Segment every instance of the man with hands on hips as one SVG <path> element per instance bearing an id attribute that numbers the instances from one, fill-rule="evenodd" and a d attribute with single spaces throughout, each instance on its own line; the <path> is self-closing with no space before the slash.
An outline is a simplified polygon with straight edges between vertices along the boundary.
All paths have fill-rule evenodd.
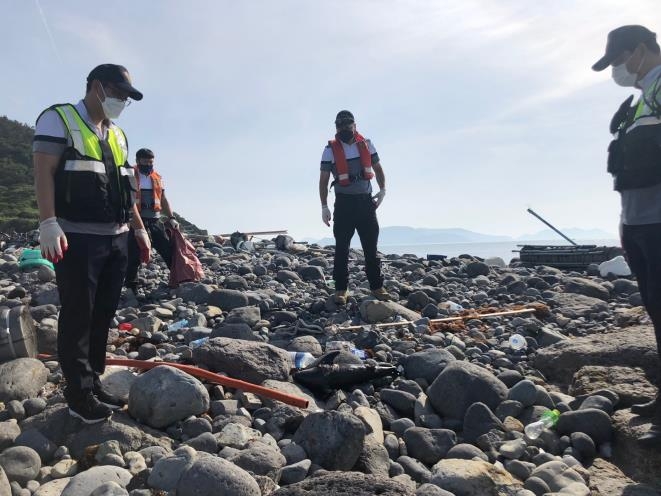
<path id="1" fill-rule="evenodd" d="M 385 197 L 385 176 L 376 151 L 370 140 L 365 138 L 357 132 L 353 114 L 345 109 L 337 114 L 335 121 L 336 134 L 323 151 L 320 170 L 319 191 L 322 207 L 322 221 L 329 226 L 332 217 L 335 242 L 334 269 L 333 274 L 335 282 L 335 302 L 340 305 L 346 304 L 348 295 L 348 259 L 350 244 L 355 231 L 358 231 L 365 258 L 365 268 L 372 295 L 381 300 L 389 300 L 390 296 L 384 288 L 377 248 L 379 229 L 376 211 Z M 335 178 L 330 187 L 335 189 L 335 200 L 333 217 L 327 203 L 330 174 Z M 371 179 L 376 178 L 380 191 L 372 196 Z"/>
<path id="2" fill-rule="evenodd" d="M 103 64 L 93 69 L 87 77 L 85 97 L 76 104 L 57 104 L 46 109 L 37 120 L 33 145 L 35 185 L 40 217 L 40 243 L 43 256 L 54 263 L 61 306 L 58 324 L 58 359 L 67 384 L 64 393 L 71 415 L 89 424 L 104 421 L 122 401 L 103 389 L 99 377 L 104 371 L 108 330 L 118 305 L 127 264 L 128 222 L 134 227 L 143 262 L 149 262 L 151 244 L 134 202 L 136 187 L 133 168 L 128 164 L 128 147 L 124 132 L 113 122 L 133 100 L 141 100 L 143 96 L 132 84 L 128 71 L 124 67 L 113 64 Z"/>

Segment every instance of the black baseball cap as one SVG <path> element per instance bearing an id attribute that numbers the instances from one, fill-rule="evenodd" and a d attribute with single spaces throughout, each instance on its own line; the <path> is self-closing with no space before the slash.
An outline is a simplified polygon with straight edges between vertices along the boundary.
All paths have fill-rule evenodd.
<path id="1" fill-rule="evenodd" d="M 88 83 L 94 80 L 98 80 L 102 83 L 111 83 L 120 89 L 126 91 L 133 100 L 140 100 L 143 98 L 143 94 L 134 87 L 132 85 L 127 69 L 121 65 L 111 64 L 103 64 L 94 68 L 89 74 L 87 78 Z"/>
<path id="2" fill-rule="evenodd" d="M 356 122 L 353 115 L 350 111 L 346 110 L 341 110 L 337 115 L 335 119 L 335 124 L 344 124 Z"/>
<path id="3" fill-rule="evenodd" d="M 136 153 L 136 159 L 145 158 L 154 158 L 155 156 L 153 152 L 149 149 L 145 148 L 140 148 Z"/>
<path id="4" fill-rule="evenodd" d="M 605 55 L 592 66 L 593 71 L 601 71 L 605 69 L 625 51 L 633 52 L 639 44 L 644 43 L 649 46 L 656 42 L 656 34 L 643 26 L 639 25 L 625 25 L 617 28 L 611 31 L 608 35 Z"/>

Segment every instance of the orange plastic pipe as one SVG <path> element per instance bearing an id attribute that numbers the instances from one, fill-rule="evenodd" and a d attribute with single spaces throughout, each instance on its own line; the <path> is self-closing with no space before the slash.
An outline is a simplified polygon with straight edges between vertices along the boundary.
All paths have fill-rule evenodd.
<path id="1" fill-rule="evenodd" d="M 253 393 L 259 396 L 270 398 L 294 406 L 302 408 L 307 408 L 310 402 L 305 398 L 289 394 L 261 386 L 248 382 L 224 376 L 195 366 L 165 362 L 158 362 L 129 359 L 106 358 L 106 365 L 114 365 L 131 367 L 145 370 L 164 365 L 176 368 L 194 376 L 205 379 L 211 382 Z M 57 359 L 48 355 L 38 355 L 38 358 L 47 359 Z"/>

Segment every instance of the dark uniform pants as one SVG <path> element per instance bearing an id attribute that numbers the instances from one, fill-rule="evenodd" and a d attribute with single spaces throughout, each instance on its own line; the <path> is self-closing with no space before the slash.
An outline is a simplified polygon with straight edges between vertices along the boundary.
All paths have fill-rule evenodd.
<path id="1" fill-rule="evenodd" d="M 624 225 L 622 233 L 622 246 L 625 251 L 629 265 L 637 280 L 642 300 L 654 327 L 659 355 L 659 375 L 657 381 L 661 386 L 661 223 L 642 225 Z"/>
<path id="2" fill-rule="evenodd" d="M 127 264 L 127 247 L 128 233 L 116 235 L 96 235 L 67 233 L 68 249 L 62 261 L 54 265 L 61 305 L 58 324 L 58 355 L 62 371 L 67 383 L 65 395 L 69 401 L 76 399 L 90 391 L 100 375 L 104 372 L 106 347 L 109 328 L 116 311 L 119 301 Z"/>
<path id="3" fill-rule="evenodd" d="M 358 231 L 365 259 L 365 270 L 371 289 L 377 289 L 383 287 L 383 277 L 381 273 L 380 261 L 377 255 L 377 248 L 379 228 L 376 211 L 371 195 L 367 194 L 356 195 L 336 193 L 333 218 L 334 222 L 333 229 L 335 240 L 334 273 L 335 289 L 339 291 L 348 289 L 348 258 L 350 243 L 355 231 Z"/>
<path id="4" fill-rule="evenodd" d="M 158 252 L 165 262 L 169 269 L 171 266 L 172 250 L 170 240 L 166 234 L 164 224 L 158 219 L 143 219 L 144 224 L 152 243 L 152 247 Z M 134 289 L 137 285 L 138 281 L 138 272 L 140 264 L 140 251 L 132 228 L 129 233 L 128 248 L 128 258 L 129 258 L 125 285 Z"/>

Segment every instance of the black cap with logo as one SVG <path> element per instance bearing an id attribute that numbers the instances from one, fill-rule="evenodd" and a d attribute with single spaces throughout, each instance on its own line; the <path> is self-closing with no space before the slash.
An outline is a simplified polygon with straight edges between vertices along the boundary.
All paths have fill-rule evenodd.
<path id="1" fill-rule="evenodd" d="M 94 80 L 98 80 L 102 83 L 111 83 L 119 89 L 127 92 L 132 99 L 137 101 L 143 99 L 143 94 L 134 87 L 132 85 L 127 69 L 121 65 L 111 64 L 103 64 L 94 68 L 87 77 L 87 81 L 90 82 Z"/>
<path id="2" fill-rule="evenodd" d="M 591 67 L 595 71 L 601 71 L 605 69 L 616 59 L 623 53 L 627 51 L 633 52 L 640 43 L 651 44 L 656 43 L 656 34 L 643 26 L 637 25 L 626 25 L 612 30 L 608 35 L 605 55 Z"/>

